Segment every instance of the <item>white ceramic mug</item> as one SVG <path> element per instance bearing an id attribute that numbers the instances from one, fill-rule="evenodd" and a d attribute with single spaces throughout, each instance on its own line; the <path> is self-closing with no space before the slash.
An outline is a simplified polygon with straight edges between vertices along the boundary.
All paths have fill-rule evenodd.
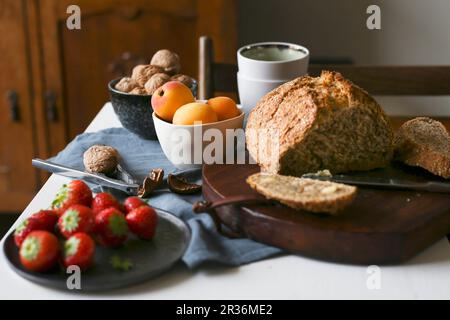
<path id="1" fill-rule="evenodd" d="M 237 51 L 238 69 L 238 89 L 242 107 L 246 112 L 251 110 L 255 106 L 257 101 L 264 95 L 280 85 L 297 77 L 307 74 L 309 62 L 309 50 L 302 46 L 294 44 L 282 42 L 264 42 L 247 45 L 241 48 Z"/>
<path id="2" fill-rule="evenodd" d="M 238 89 L 240 97 L 240 104 L 247 115 L 251 110 L 265 94 L 271 91 L 287 81 L 288 80 L 264 80 L 248 78 L 239 72 L 238 71 L 237 76 Z"/>

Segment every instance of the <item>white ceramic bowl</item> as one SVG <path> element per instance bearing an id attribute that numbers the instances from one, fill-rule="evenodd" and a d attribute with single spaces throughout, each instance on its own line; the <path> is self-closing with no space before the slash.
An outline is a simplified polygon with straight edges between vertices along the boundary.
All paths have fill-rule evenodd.
<path id="1" fill-rule="evenodd" d="M 292 79 L 306 74 L 308 69 L 309 59 L 309 50 L 302 46 L 296 44 L 281 42 L 264 42 L 247 45 L 240 48 L 237 52 L 238 68 L 240 73 L 246 77 L 263 80 L 277 80 Z M 268 51 L 271 58 L 267 59 Z"/>
<path id="2" fill-rule="evenodd" d="M 188 125 L 175 125 L 160 119 L 153 111 L 152 115 L 157 136 L 160 144 L 164 153 L 174 166 L 182 170 L 187 169 L 200 168 L 202 164 L 221 163 L 227 162 L 226 156 L 234 156 L 236 143 L 233 134 L 237 134 L 244 135 L 243 126 L 243 122 L 245 114 L 239 106 L 241 113 L 239 116 L 229 119 L 213 123 Z"/>
<path id="3" fill-rule="evenodd" d="M 291 80 L 269 80 L 253 79 L 245 76 L 238 71 L 237 76 L 239 96 L 242 108 L 247 115 L 256 105 L 261 98 L 266 94 L 284 83 Z"/>

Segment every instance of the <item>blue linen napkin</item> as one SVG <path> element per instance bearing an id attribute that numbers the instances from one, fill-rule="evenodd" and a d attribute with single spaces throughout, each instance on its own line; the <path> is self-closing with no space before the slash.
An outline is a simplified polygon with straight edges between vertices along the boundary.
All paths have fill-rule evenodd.
<path id="1" fill-rule="evenodd" d="M 201 199 L 201 195 L 195 195 L 183 196 L 167 192 L 161 192 L 151 196 L 150 203 L 154 206 L 173 213 L 189 224 L 192 232 L 192 239 L 185 254 L 182 259 L 189 268 L 195 268 L 206 262 L 214 262 L 226 265 L 237 266 L 266 258 L 282 252 L 282 250 L 247 239 L 233 239 L 225 237 L 218 233 L 211 217 L 207 214 L 193 214 L 191 205 L 196 201 Z M 152 168 L 163 168 L 166 174 L 177 171 L 163 153 L 158 141 L 144 140 L 122 128 L 110 128 L 97 132 L 80 134 L 57 155 L 49 160 L 56 163 L 83 170 L 84 168 L 82 160 L 83 154 L 91 145 L 98 144 L 110 145 L 118 150 L 122 158 L 122 162 L 127 171 L 137 178 L 142 179 L 147 175 Z M 188 172 L 189 180 L 201 182 L 201 169 Z"/>

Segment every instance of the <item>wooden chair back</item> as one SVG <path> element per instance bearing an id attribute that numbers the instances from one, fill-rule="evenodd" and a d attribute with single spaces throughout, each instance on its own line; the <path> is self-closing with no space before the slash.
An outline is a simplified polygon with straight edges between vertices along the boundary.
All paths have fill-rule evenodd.
<path id="1" fill-rule="evenodd" d="M 309 74 L 315 76 L 320 74 L 322 70 L 331 70 L 340 72 L 347 78 L 373 95 L 450 95 L 450 66 L 366 66 L 344 65 L 319 65 L 311 64 L 309 68 Z M 200 37 L 199 42 L 199 99 L 207 99 L 214 96 L 214 92 L 228 92 L 237 93 L 237 65 L 217 62 L 214 62 L 214 51 L 212 38 L 206 37 Z"/>

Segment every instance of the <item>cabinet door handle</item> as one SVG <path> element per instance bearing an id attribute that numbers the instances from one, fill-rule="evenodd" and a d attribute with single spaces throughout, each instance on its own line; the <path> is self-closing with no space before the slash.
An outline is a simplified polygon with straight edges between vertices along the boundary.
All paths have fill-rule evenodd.
<path id="1" fill-rule="evenodd" d="M 58 114 L 56 104 L 56 96 L 54 92 L 50 90 L 47 90 L 45 94 L 45 107 L 47 119 L 48 121 L 55 122 L 58 120 Z"/>
<path id="2" fill-rule="evenodd" d="M 20 113 L 18 99 L 19 101 L 18 93 L 14 90 L 9 90 L 7 93 L 7 98 L 9 106 L 10 120 L 13 122 L 19 122 L 20 120 Z"/>

